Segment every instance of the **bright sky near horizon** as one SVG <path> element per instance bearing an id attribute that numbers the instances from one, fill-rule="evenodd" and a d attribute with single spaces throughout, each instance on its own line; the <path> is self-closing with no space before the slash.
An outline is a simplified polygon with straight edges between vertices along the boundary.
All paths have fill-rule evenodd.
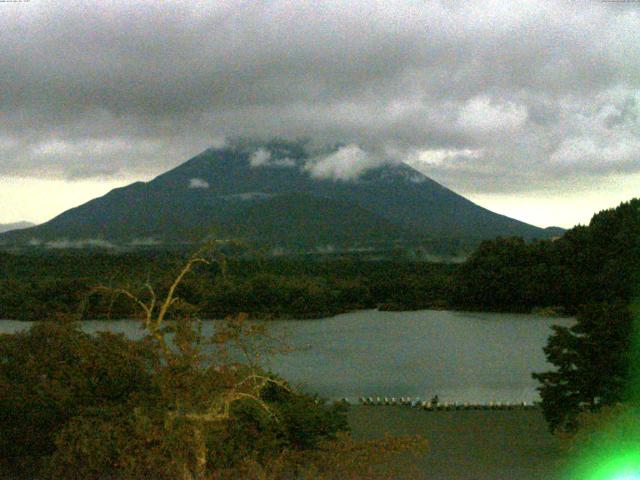
<path id="1" fill-rule="evenodd" d="M 514 193 L 502 194 L 471 194 L 467 196 L 472 201 L 491 210 L 541 227 L 556 226 L 568 228 L 580 223 L 587 224 L 594 213 L 603 209 L 617 206 L 621 202 L 639 195 L 640 174 L 614 178 L 595 186 L 590 192 L 571 191 L 570 185 L 562 195 L 552 195 L 543 193 L 518 195 Z M 76 180 L 53 180 L 37 178 L 0 177 L 0 223 L 11 223 L 21 221 L 40 223 L 47 221 L 63 211 L 105 194 L 112 189 L 140 180 L 146 181 L 152 178 L 131 178 Z"/>
<path id="2" fill-rule="evenodd" d="M 28 2 L 0 2 L 0 209 L 0 224 L 23 220 L 41 222 L 118 186 L 152 178 L 227 137 L 308 138 L 321 143 L 358 145 L 359 162 L 405 161 L 435 180 L 487 208 L 539 226 L 586 224 L 594 213 L 640 195 L 640 2 L 504 0 L 455 1 L 441 0 L 176 0 L 168 3 L 151 0 L 40 0 Z"/>

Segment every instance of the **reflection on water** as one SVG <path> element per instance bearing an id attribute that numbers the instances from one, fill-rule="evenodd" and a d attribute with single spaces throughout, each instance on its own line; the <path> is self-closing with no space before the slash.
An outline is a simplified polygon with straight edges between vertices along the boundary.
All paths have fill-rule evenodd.
<path id="1" fill-rule="evenodd" d="M 276 336 L 285 336 L 288 344 L 294 348 L 293 352 L 272 357 L 267 364 L 275 372 L 308 391 L 330 398 L 356 398 L 362 396 L 409 396 L 427 399 L 436 394 L 445 402 L 487 403 L 491 401 L 516 402 L 537 400 L 536 383 L 531 377 L 531 372 L 549 369 L 542 351 L 553 324 L 570 325 L 572 320 L 525 315 L 439 311 L 426 310 L 414 312 L 392 312 L 362 311 L 319 320 L 270 322 L 270 331 Z M 123 333 L 132 338 L 140 338 L 143 334 L 138 321 L 83 321 L 83 330 L 91 333 L 103 330 Z M 0 332 L 9 333 L 29 327 L 29 322 L 0 321 Z M 203 328 L 204 333 L 213 331 L 214 321 L 206 321 Z"/>

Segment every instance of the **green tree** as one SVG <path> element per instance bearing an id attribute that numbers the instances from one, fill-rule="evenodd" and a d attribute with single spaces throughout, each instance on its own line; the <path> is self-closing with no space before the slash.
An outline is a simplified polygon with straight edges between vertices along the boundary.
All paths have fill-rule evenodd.
<path id="1" fill-rule="evenodd" d="M 633 323 L 631 314 L 625 304 L 598 303 L 584 307 L 578 316 L 576 324 L 571 327 L 554 326 L 554 332 L 544 349 L 548 361 L 556 367 L 555 371 L 532 374 L 542 384 L 539 388 L 543 412 L 552 431 L 572 431 L 576 429 L 578 414 L 587 411 L 597 411 L 605 405 L 611 405 L 623 399 L 627 380 Z"/>
<path id="2" fill-rule="evenodd" d="M 581 412 L 591 412 L 623 400 L 627 389 L 632 357 L 632 343 L 635 335 L 631 304 L 636 289 L 640 284 L 640 200 L 635 199 L 614 209 L 603 211 L 593 217 L 588 227 L 581 227 L 568 232 L 558 245 L 562 260 L 574 272 L 581 298 L 575 325 L 569 328 L 556 326 L 544 350 L 549 362 L 555 366 L 555 371 L 533 374 L 541 382 L 540 390 L 543 411 L 551 429 L 573 431 L 577 426 L 576 419 Z"/>

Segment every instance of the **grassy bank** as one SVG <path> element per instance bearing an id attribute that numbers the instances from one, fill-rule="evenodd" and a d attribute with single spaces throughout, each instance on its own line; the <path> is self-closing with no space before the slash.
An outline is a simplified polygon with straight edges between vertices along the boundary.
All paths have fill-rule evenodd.
<path id="1" fill-rule="evenodd" d="M 423 435 L 429 441 L 429 449 L 417 459 L 421 479 L 436 480 L 552 480 L 557 479 L 558 462 L 560 458 L 559 441 L 550 434 L 540 410 L 476 411 L 450 411 L 429 412 L 403 407 L 375 407 L 353 406 L 348 418 L 355 437 L 359 439 L 381 438 L 385 433 L 396 435 L 415 434 Z M 406 462 L 416 461 L 406 458 Z"/>

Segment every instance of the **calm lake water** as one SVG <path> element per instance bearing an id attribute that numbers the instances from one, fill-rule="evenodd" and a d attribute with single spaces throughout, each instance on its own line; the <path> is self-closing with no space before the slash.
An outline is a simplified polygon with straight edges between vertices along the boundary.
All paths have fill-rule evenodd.
<path id="1" fill-rule="evenodd" d="M 443 402 L 531 402 L 539 398 L 536 389 L 537 384 L 531 377 L 531 372 L 549 370 L 542 350 L 554 324 L 570 325 L 573 320 L 527 315 L 441 311 L 383 312 L 367 310 L 316 320 L 269 322 L 271 334 L 284 337 L 295 351 L 270 358 L 267 364 L 272 370 L 305 390 L 329 398 L 347 398 L 354 400 L 361 396 L 409 396 L 427 399 L 437 394 Z M 85 321 L 81 326 L 89 333 L 107 330 L 123 333 L 132 338 L 139 338 L 142 332 L 137 321 L 122 320 L 118 321 Z M 7 333 L 29 328 L 29 322 L 2 320 L 0 324 L 0 332 Z M 208 321 L 204 323 L 204 332 L 213 331 L 215 322 Z"/>

